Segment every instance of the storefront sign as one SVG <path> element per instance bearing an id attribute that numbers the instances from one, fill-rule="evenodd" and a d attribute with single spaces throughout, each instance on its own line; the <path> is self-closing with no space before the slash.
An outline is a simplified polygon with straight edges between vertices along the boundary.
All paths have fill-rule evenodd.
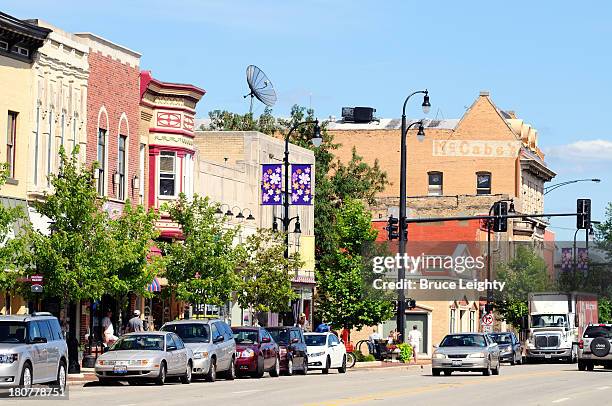
<path id="1" fill-rule="evenodd" d="M 517 157 L 520 146 L 520 141 L 498 141 L 476 140 L 435 140 L 433 143 L 433 156 L 473 157 L 510 158 Z"/>

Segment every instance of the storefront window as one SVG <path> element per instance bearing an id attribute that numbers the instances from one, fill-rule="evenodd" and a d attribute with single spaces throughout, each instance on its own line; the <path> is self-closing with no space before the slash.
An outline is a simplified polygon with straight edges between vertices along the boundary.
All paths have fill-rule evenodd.
<path id="1" fill-rule="evenodd" d="M 176 156 L 175 152 L 163 151 L 160 154 L 159 188 L 159 192 L 161 196 L 175 196 L 176 176 Z"/>

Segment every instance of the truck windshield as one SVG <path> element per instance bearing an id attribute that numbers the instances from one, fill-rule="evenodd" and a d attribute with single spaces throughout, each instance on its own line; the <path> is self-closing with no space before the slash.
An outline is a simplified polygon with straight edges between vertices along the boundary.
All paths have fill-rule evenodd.
<path id="1" fill-rule="evenodd" d="M 541 327 L 564 327 L 568 326 L 567 321 L 567 315 L 561 314 L 548 314 L 544 315 L 532 315 L 532 327 L 536 328 Z"/>

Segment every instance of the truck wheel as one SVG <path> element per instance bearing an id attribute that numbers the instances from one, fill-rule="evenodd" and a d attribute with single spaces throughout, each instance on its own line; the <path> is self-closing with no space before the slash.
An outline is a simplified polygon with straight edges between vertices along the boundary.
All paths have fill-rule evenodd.
<path id="1" fill-rule="evenodd" d="M 587 363 L 586 368 L 589 371 L 593 371 L 594 369 L 594 364 L 592 363 Z"/>
<path id="2" fill-rule="evenodd" d="M 578 361 L 578 370 L 581 371 L 585 371 L 586 369 L 586 363 L 583 361 Z"/>
<path id="3" fill-rule="evenodd" d="M 432 368 L 432 375 L 435 376 L 440 376 L 441 370 L 437 368 Z"/>

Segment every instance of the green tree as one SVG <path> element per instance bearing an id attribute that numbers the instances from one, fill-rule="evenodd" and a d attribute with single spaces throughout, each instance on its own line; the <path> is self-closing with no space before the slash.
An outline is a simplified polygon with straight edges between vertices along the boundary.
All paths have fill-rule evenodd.
<path id="1" fill-rule="evenodd" d="M 27 240 L 24 235 L 27 231 L 28 223 L 25 222 L 26 216 L 24 206 L 8 207 L 0 204 L 0 292 L 7 292 L 15 294 L 19 286 L 18 279 L 24 275 L 24 265 L 23 260 L 24 256 L 27 252 Z M 0 164 L 0 190 L 6 182 L 8 175 L 6 164 Z"/>
<path id="2" fill-rule="evenodd" d="M 297 270 L 302 264 L 297 253 L 286 260 L 284 256 L 284 234 L 265 229 L 261 229 L 247 237 L 245 244 L 241 247 L 241 256 L 239 265 L 236 271 L 237 280 L 236 289 L 236 300 L 243 309 L 249 309 L 252 315 L 256 312 L 280 312 L 288 310 L 290 301 L 296 297 L 292 287 L 291 281 Z"/>
<path id="3" fill-rule="evenodd" d="M 234 241 L 239 229 L 229 225 L 225 216 L 219 217 L 216 213 L 218 206 L 211 203 L 208 197 L 201 197 L 196 195 L 190 200 L 182 193 L 178 200 L 161 208 L 168 212 L 172 220 L 179 224 L 183 233 L 183 239 L 164 244 L 166 275 L 170 287 L 175 293 L 178 299 L 191 303 L 203 303 L 219 305 L 225 304 L 229 299 L 236 286 L 235 268 L 239 257 L 239 250 L 235 248 Z"/>
<path id="4" fill-rule="evenodd" d="M 31 249 L 28 260 L 37 273 L 44 276 L 45 296 L 58 297 L 66 310 L 70 301 L 100 298 L 106 291 L 107 281 L 113 256 L 111 233 L 108 213 L 102 209 L 103 200 L 98 197 L 94 182 L 93 171 L 86 170 L 78 164 L 78 146 L 71 156 L 67 156 L 61 147 L 60 152 L 61 163 L 59 173 L 49 175 L 53 192 L 45 195 L 44 200 L 34 203 L 37 212 L 49 219 L 51 232 L 47 235 L 30 229 L 29 238 Z"/>
<path id="5" fill-rule="evenodd" d="M 370 288 L 367 275 L 371 272 L 371 263 L 366 258 L 371 252 L 372 245 L 376 238 L 377 232 L 371 227 L 371 216 L 361 201 L 347 198 L 335 214 L 336 221 L 329 233 L 334 236 L 335 253 L 326 255 L 319 260 L 316 276 L 318 289 L 317 298 L 317 308 L 321 318 L 336 328 L 360 328 L 364 326 L 377 324 L 388 319 L 392 316 L 392 305 L 384 293 Z"/>
<path id="6" fill-rule="evenodd" d="M 554 286 L 548 275 L 546 263 L 542 257 L 537 254 L 533 248 L 522 245 L 519 245 L 516 250 L 514 258 L 507 264 L 501 264 L 497 276 L 497 281 L 506 282 L 503 292 L 499 293 L 495 299 L 495 308 L 507 322 L 515 326 L 519 326 L 521 318 L 528 315 L 528 294 L 532 292 L 540 292 L 549 290 Z"/>
<path id="7" fill-rule="evenodd" d="M 134 293 L 145 296 L 149 293 L 146 289 L 154 276 L 161 272 L 161 262 L 158 257 L 150 257 L 150 250 L 154 240 L 159 234 L 155 227 L 155 222 L 159 216 L 152 208 L 148 211 L 142 206 L 133 207 L 127 200 L 123 211 L 119 217 L 110 220 L 110 228 L 112 245 L 110 248 L 113 254 L 111 258 L 112 264 L 107 280 L 107 289 L 120 303 L 121 307 L 125 307 L 130 293 Z"/>
<path id="8" fill-rule="evenodd" d="M 226 111 L 216 110 L 209 112 L 209 117 L 211 121 L 207 129 L 205 126 L 201 129 L 217 131 L 259 131 L 266 134 L 273 134 L 277 131 L 276 121 L 272 114 L 272 110 L 267 106 L 263 112 L 256 120 L 251 112 L 243 115 Z"/>

